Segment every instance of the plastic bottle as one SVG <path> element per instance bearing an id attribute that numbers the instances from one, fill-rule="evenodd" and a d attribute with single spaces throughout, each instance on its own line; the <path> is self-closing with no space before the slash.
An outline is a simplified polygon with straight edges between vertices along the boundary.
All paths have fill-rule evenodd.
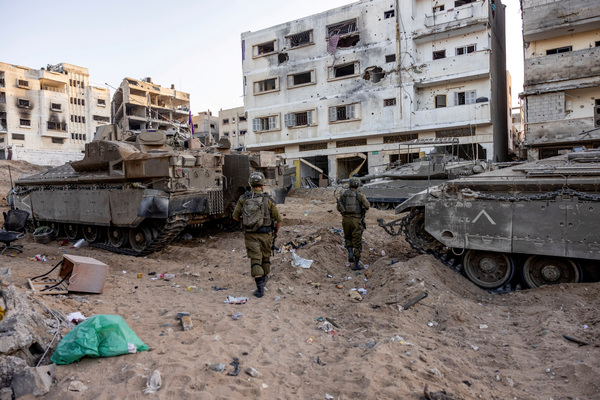
<path id="1" fill-rule="evenodd" d="M 159 275 L 160 279 L 171 279 L 177 277 L 175 276 L 177 275 L 173 274 L 164 273 Z"/>

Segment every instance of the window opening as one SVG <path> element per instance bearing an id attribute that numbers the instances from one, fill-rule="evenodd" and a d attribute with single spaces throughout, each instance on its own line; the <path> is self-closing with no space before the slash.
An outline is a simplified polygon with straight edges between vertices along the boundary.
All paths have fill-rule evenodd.
<path id="1" fill-rule="evenodd" d="M 262 81 L 256 82 L 255 83 L 255 92 L 258 93 L 274 90 L 276 89 L 276 82 L 277 78 L 270 78 L 272 79 L 267 79 Z"/>
<path id="2" fill-rule="evenodd" d="M 310 83 L 312 82 L 312 75 L 310 71 L 308 72 L 292 75 L 292 86 L 295 86 Z"/>
<path id="3" fill-rule="evenodd" d="M 469 4 L 474 2 L 477 0 L 458 0 L 454 2 L 455 7 L 459 7 L 463 5 Z"/>
<path id="4" fill-rule="evenodd" d="M 384 99 L 384 107 L 391 106 L 397 105 L 396 104 L 396 98 L 392 98 L 390 99 Z"/>
<path id="5" fill-rule="evenodd" d="M 305 112 L 294 113 L 290 113 L 285 115 L 285 121 L 286 127 L 307 126 L 312 124 L 312 111 L 303 111 Z"/>
<path id="6" fill-rule="evenodd" d="M 454 93 L 455 101 L 455 105 L 459 105 L 474 104 L 476 101 L 476 91 L 467 91 L 465 92 L 456 92 Z"/>
<path id="7" fill-rule="evenodd" d="M 340 77 L 354 75 L 355 73 L 355 67 L 354 63 L 350 64 L 337 67 L 334 67 L 334 77 Z"/>
<path id="8" fill-rule="evenodd" d="M 443 5 L 439 5 L 434 7 L 433 8 L 433 13 L 441 12 L 445 10 L 445 6 Z"/>
<path id="9" fill-rule="evenodd" d="M 435 98 L 435 108 L 442 108 L 446 107 L 447 103 L 446 104 L 447 98 L 446 100 L 446 95 L 436 95 Z"/>
<path id="10" fill-rule="evenodd" d="M 446 57 L 446 53 L 445 48 L 444 50 L 440 50 L 436 51 L 433 52 L 433 60 L 442 59 Z"/>
<path id="11" fill-rule="evenodd" d="M 356 119 L 355 110 L 355 106 L 353 103 L 352 105 L 338 106 L 329 108 L 329 120 L 330 122 L 347 120 Z"/>
<path id="12" fill-rule="evenodd" d="M 546 50 L 546 55 L 556 54 L 569 52 L 572 51 L 572 46 L 564 46 L 566 47 L 562 47 L 553 49 Z"/>
<path id="13" fill-rule="evenodd" d="M 66 129 L 66 124 L 58 122 L 48 121 L 47 124 L 47 129 L 52 130 L 58 130 L 65 131 Z"/>
<path id="14" fill-rule="evenodd" d="M 395 15 L 395 10 L 384 11 L 384 19 L 386 19 L 393 18 Z"/>
<path id="15" fill-rule="evenodd" d="M 28 119 L 20 119 L 20 126 L 23 126 L 30 127 L 31 123 L 32 122 Z"/>
<path id="16" fill-rule="evenodd" d="M 30 108 L 30 101 L 25 99 L 18 99 L 18 104 L 16 105 L 20 108 Z"/>
<path id="17" fill-rule="evenodd" d="M 289 57 L 287 53 L 279 53 L 278 56 L 278 63 L 281 64 L 282 64 L 289 60 Z"/>
<path id="18" fill-rule="evenodd" d="M 312 33 L 311 29 L 310 31 L 306 31 L 296 34 L 292 35 L 289 37 L 290 43 L 290 47 L 294 48 L 305 44 L 311 43 L 312 39 L 311 40 Z"/>
<path id="19" fill-rule="evenodd" d="M 456 48 L 456 55 L 462 55 L 475 52 L 476 50 L 476 45 L 467 45 L 469 46 L 465 46 Z"/>
<path id="20" fill-rule="evenodd" d="M 62 109 L 62 105 L 58 103 L 51 103 L 51 107 L 50 107 L 52 111 L 61 111 Z"/>
<path id="21" fill-rule="evenodd" d="M 253 131 L 256 132 L 272 130 L 277 129 L 277 116 L 271 116 L 267 117 L 257 118 L 253 119 Z"/>
<path id="22" fill-rule="evenodd" d="M 396 55 L 394 54 L 390 55 L 386 55 L 385 57 L 385 61 L 386 63 L 395 62 L 396 60 Z"/>
<path id="23" fill-rule="evenodd" d="M 12 139 L 15 140 L 25 140 L 25 135 L 23 134 L 15 134 L 13 133 L 12 135 Z"/>
<path id="24" fill-rule="evenodd" d="M 275 40 L 271 42 L 265 43 L 257 45 L 258 56 L 259 55 L 271 53 L 275 51 Z"/>
<path id="25" fill-rule="evenodd" d="M 64 140 L 63 138 L 55 138 L 53 137 L 52 139 L 52 143 L 61 144 L 63 144 Z"/>
<path id="26" fill-rule="evenodd" d="M 337 24 L 331 25 L 327 27 L 327 38 L 335 35 L 344 35 L 357 32 L 357 28 L 356 19 L 352 19 L 354 20 L 345 21 Z"/>
<path id="27" fill-rule="evenodd" d="M 105 99 L 98 99 L 97 101 L 97 105 L 100 106 L 105 106 L 106 104 L 106 103 Z"/>

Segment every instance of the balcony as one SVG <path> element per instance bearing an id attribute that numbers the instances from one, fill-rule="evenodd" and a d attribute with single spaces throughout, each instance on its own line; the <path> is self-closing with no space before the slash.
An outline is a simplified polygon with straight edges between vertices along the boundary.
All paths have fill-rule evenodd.
<path id="1" fill-rule="evenodd" d="M 412 75 L 421 79 L 415 81 L 415 86 L 420 87 L 428 87 L 475 79 L 488 78 L 490 71 L 490 58 L 487 50 L 481 50 L 473 53 L 431 61 L 416 67 L 420 73 Z M 449 74 L 450 70 L 453 73 Z"/>
<path id="2" fill-rule="evenodd" d="M 525 60 L 525 76 L 524 87 L 541 84 L 556 83 L 551 89 L 558 90 L 570 88 L 569 81 L 588 78 L 593 81 L 598 75 L 598 65 L 600 65 L 600 48 L 594 47 L 581 50 L 532 58 Z M 581 86 L 585 82 L 578 82 L 576 86 Z"/>
<path id="3" fill-rule="evenodd" d="M 491 123 L 491 117 L 489 103 L 475 103 L 473 104 L 447 107 L 425 110 L 419 110 L 415 111 L 412 121 L 411 129 L 420 130 L 431 130 L 461 126 L 468 124 L 475 125 Z"/>
<path id="4" fill-rule="evenodd" d="M 600 2 L 587 0 L 571 0 L 567 1 L 557 0 L 547 0 L 542 4 L 528 7 L 533 1 L 528 0 L 523 3 L 523 23 L 524 41 L 529 42 L 561 36 L 570 35 L 581 32 L 597 29 L 600 22 Z"/>
<path id="5" fill-rule="evenodd" d="M 484 29 L 480 24 L 488 20 L 488 5 L 481 2 L 477 2 L 469 5 L 460 7 L 433 15 L 426 14 L 422 17 L 423 27 L 419 27 L 414 33 L 413 39 L 418 42 L 429 40 L 431 35 L 437 34 L 441 32 L 455 36 Z"/>

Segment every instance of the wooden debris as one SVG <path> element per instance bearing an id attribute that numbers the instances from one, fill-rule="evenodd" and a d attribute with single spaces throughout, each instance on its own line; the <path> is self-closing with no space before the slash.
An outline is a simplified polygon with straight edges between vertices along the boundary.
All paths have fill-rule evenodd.
<path id="1" fill-rule="evenodd" d="M 583 346 L 588 345 L 590 344 L 587 342 L 582 341 L 573 337 L 566 335 L 563 334 L 562 336 L 567 340 L 571 341 L 575 343 L 579 344 L 579 346 Z"/>
<path id="2" fill-rule="evenodd" d="M 403 308 L 401 309 L 405 310 L 417 303 L 428 296 L 428 292 L 424 292 L 420 294 L 411 299 L 401 307 Z"/>

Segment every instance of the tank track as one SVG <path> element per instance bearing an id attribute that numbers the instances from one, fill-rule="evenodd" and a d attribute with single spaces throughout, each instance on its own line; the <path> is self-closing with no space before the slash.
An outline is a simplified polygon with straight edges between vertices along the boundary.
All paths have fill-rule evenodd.
<path id="1" fill-rule="evenodd" d="M 90 243 L 91 246 L 109 251 L 120 254 L 128 255 L 137 257 L 144 256 L 163 249 L 169 244 L 184 230 L 188 223 L 186 219 L 179 218 L 179 219 L 168 220 L 155 238 L 141 251 L 137 251 L 131 248 L 123 248 L 115 247 L 108 243 Z"/>

